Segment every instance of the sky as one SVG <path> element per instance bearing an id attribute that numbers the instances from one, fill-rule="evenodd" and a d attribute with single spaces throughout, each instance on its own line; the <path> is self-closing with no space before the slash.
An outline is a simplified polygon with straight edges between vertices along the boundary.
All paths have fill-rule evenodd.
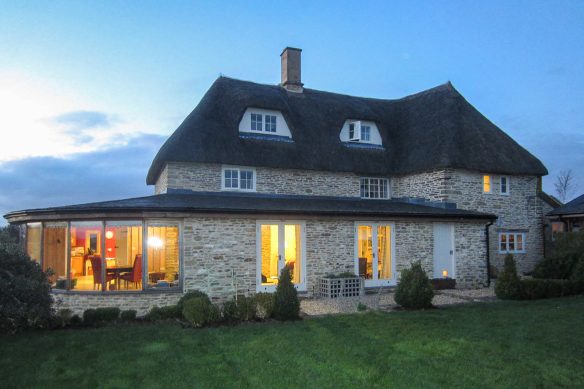
<path id="1" fill-rule="evenodd" d="M 554 195 L 554 182 L 559 171 L 571 169 L 577 186 L 571 197 L 584 192 L 584 5 L 584 1 L 472 1 L 292 1 L 224 1 L 97 1 L 0 1 L 0 215 L 15 210 L 151 195 L 155 189 L 145 183 L 146 173 L 158 149 L 196 105 L 212 83 L 220 75 L 270 84 L 279 83 L 281 50 L 287 46 L 302 48 L 302 82 L 309 88 L 367 97 L 398 98 L 451 81 L 469 102 L 543 162 L 551 173 L 544 180 L 544 190 Z"/>

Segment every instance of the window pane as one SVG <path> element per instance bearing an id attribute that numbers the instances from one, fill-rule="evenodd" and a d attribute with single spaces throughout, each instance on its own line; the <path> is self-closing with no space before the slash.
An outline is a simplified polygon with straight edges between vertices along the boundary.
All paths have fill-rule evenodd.
<path id="1" fill-rule="evenodd" d="M 148 227 L 147 244 L 148 250 L 147 254 L 148 286 L 158 288 L 167 288 L 179 285 L 180 260 L 179 241 L 179 225 L 169 224 L 167 225 L 152 225 Z"/>
<path id="2" fill-rule="evenodd" d="M 240 171 L 240 189 L 244 189 L 251 190 L 253 189 L 253 171 L 247 171 L 244 170 Z"/>
<path id="3" fill-rule="evenodd" d="M 362 126 L 361 129 L 361 140 L 366 141 L 370 141 L 370 127 L 368 126 Z"/>
<path id="4" fill-rule="evenodd" d="M 238 170 L 232 169 L 226 169 L 224 174 L 225 176 L 225 185 L 224 183 L 225 188 L 238 188 Z"/>
<path id="5" fill-rule="evenodd" d="M 266 121 L 265 126 L 265 131 L 268 132 L 276 132 L 276 116 L 270 115 L 266 115 L 265 117 Z"/>
<path id="6" fill-rule="evenodd" d="M 487 175 L 484 175 L 483 180 L 483 189 L 485 193 L 487 193 L 491 192 L 491 177 Z"/>
<path id="7" fill-rule="evenodd" d="M 111 290 L 142 290 L 142 264 L 143 260 L 142 255 L 142 223 L 139 221 L 124 221 L 122 222 L 107 222 L 105 236 L 106 257 L 108 262 L 107 273 L 108 277 L 113 277 L 110 287 Z"/>
<path id="8" fill-rule="evenodd" d="M 284 225 L 285 237 L 285 265 L 291 269 L 293 283 L 297 284 L 301 283 L 301 238 L 300 225 Z"/>
<path id="9" fill-rule="evenodd" d="M 516 251 L 515 250 L 515 235 L 513 234 L 509 234 L 508 237 L 508 247 L 510 252 Z"/>
<path id="10" fill-rule="evenodd" d="M 507 193 L 507 178 L 505 177 L 501 177 L 500 181 L 501 187 L 501 193 Z"/>
<path id="11" fill-rule="evenodd" d="M 261 235 L 261 281 L 262 285 L 277 285 L 279 273 L 278 265 L 279 255 L 278 230 L 279 225 L 261 225 L 260 231 Z"/>
<path id="12" fill-rule="evenodd" d="M 521 234 L 517 234 L 516 237 L 516 247 L 517 251 L 523 251 L 523 235 Z"/>
<path id="13" fill-rule="evenodd" d="M 358 266 L 359 270 L 359 276 L 368 279 L 373 279 L 373 259 L 372 236 L 372 226 L 358 226 L 358 252 L 359 262 Z"/>
<path id="14" fill-rule="evenodd" d="M 29 257 L 34 261 L 39 262 L 40 258 L 41 250 L 41 223 L 30 223 L 26 225 L 26 252 Z"/>
<path id="15" fill-rule="evenodd" d="M 500 251 L 507 251 L 507 238 L 506 234 L 500 234 Z"/>
<path id="16" fill-rule="evenodd" d="M 67 258 L 67 224 L 46 224 L 43 230 L 43 270 L 48 271 L 50 268 L 54 274 L 48 278 L 55 289 L 67 289 L 67 264 L 66 266 Z"/>
<path id="17" fill-rule="evenodd" d="M 378 232 L 377 230 L 378 238 L 378 279 L 392 279 L 391 268 L 391 260 L 392 256 L 391 249 L 391 226 L 378 226 Z"/>
<path id="18" fill-rule="evenodd" d="M 71 285 L 73 290 L 102 290 L 102 269 L 104 265 L 109 266 L 115 266 L 115 262 L 107 255 L 102 255 L 102 224 L 99 222 L 73 222 L 71 225 L 71 277 L 72 281 Z M 114 277 L 111 275 L 107 275 L 106 287 L 114 289 Z"/>
<path id="19" fill-rule="evenodd" d="M 354 136 L 355 129 L 355 125 L 352 123 L 350 124 L 349 125 L 349 139 L 352 139 Z"/>

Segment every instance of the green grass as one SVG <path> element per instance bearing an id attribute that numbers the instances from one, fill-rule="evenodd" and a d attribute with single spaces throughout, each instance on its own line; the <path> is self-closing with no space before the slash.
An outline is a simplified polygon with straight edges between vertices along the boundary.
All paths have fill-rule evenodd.
<path id="1" fill-rule="evenodd" d="M 584 385 L 584 296 L 569 298 L 523 302 L 507 302 L 458 306 L 421 312 L 370 313 L 319 318 L 290 323 L 262 323 L 195 330 L 169 324 L 155 325 L 124 325 L 91 329 L 59 330 L 0 337 L 0 374 L 3 388 L 89 387 L 121 388 L 126 387 L 327 387 L 575 387 Z"/>

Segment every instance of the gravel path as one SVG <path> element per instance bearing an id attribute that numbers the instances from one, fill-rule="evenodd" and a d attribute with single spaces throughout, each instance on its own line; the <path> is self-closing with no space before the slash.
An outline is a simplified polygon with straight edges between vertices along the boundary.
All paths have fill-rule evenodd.
<path id="1" fill-rule="evenodd" d="M 301 311 L 310 316 L 343 313 L 352 313 L 357 312 L 359 303 L 366 305 L 368 309 L 381 310 L 387 311 L 392 310 L 397 306 L 394 300 L 394 292 L 387 292 L 368 294 L 362 297 L 330 299 L 320 298 L 315 298 L 305 299 L 301 301 Z M 436 291 L 433 301 L 434 306 L 440 306 L 472 302 L 484 302 L 497 300 L 492 286 L 488 288 L 474 289 L 457 289 Z"/>

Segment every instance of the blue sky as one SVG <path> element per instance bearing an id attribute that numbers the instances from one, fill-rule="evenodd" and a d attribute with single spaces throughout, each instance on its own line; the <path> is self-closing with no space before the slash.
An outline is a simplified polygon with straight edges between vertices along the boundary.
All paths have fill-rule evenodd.
<path id="1" fill-rule="evenodd" d="M 158 148 L 194 107 L 219 74 L 275 85 L 279 80 L 279 54 L 286 45 L 303 48 L 303 81 L 306 87 L 363 96 L 397 98 L 450 81 L 481 112 L 544 162 L 551 174 L 544 179 L 544 189 L 552 194 L 555 177 L 561 169 L 573 169 L 579 187 L 575 195 L 584 189 L 584 1 L 476 1 L 286 2 L 172 2 L 107 2 L 0 2 L 0 183 L 0 215 L 11 210 L 152 194 L 154 188 L 145 186 L 145 174 Z"/>

